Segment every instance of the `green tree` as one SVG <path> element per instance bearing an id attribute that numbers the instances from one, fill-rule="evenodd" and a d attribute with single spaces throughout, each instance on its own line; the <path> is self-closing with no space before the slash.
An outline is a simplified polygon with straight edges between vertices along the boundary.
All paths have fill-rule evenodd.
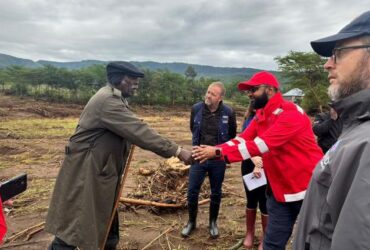
<path id="1" fill-rule="evenodd" d="M 145 77 L 144 78 L 140 80 L 137 96 L 136 95 L 133 99 L 134 102 L 149 105 L 151 105 L 155 103 L 156 96 L 158 95 L 158 86 L 156 86 L 154 79 L 156 72 L 152 71 L 148 69 L 145 69 L 144 72 Z"/>
<path id="2" fill-rule="evenodd" d="M 154 80 L 158 85 L 158 89 L 160 92 L 160 102 L 164 102 L 162 103 L 165 104 L 175 105 L 176 102 L 183 99 L 182 96 L 185 85 L 185 80 L 183 76 L 179 74 L 170 72 L 167 70 L 163 71 L 158 71 L 154 78 Z"/>
<path id="3" fill-rule="evenodd" d="M 323 66 L 326 60 L 315 53 L 311 52 L 302 52 L 290 51 L 285 57 L 276 57 L 275 60 L 278 64 L 279 68 L 282 72 L 282 76 L 286 78 L 289 82 L 291 87 L 301 88 L 305 92 L 305 96 L 303 100 L 302 105 L 307 111 L 311 112 L 315 110 L 319 110 L 322 111 L 323 106 L 327 105 L 329 98 L 326 92 L 327 84 L 327 74 L 324 69 Z"/>
<path id="4" fill-rule="evenodd" d="M 0 83 L 2 87 L 1 90 L 1 92 L 5 92 L 5 81 L 3 75 L 2 77 L 3 73 L 4 72 L 0 71 Z"/>
<path id="5" fill-rule="evenodd" d="M 249 99 L 245 93 L 246 92 L 239 91 L 238 86 L 238 85 L 240 81 L 238 80 L 239 81 L 235 81 L 227 85 L 226 98 L 231 100 L 236 103 L 237 103 L 246 107 L 249 103 Z"/>
<path id="6" fill-rule="evenodd" d="M 11 83 L 10 91 L 20 96 L 24 96 L 28 95 L 29 89 L 28 90 L 29 79 L 27 78 L 28 72 L 29 74 L 30 69 L 20 66 L 11 66 L 6 68 L 6 74 L 8 75 L 8 79 Z"/>
<path id="7" fill-rule="evenodd" d="M 189 79 L 194 80 L 197 75 L 197 73 L 194 68 L 193 66 L 189 65 L 186 70 L 185 73 L 186 78 Z"/>

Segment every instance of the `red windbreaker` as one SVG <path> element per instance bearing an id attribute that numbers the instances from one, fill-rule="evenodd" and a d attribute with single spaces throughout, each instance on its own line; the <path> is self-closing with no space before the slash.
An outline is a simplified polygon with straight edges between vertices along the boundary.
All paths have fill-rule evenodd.
<path id="1" fill-rule="evenodd" d="M 1 197 L 0 199 L 0 246 L 2 243 L 4 242 L 2 242 L 7 230 L 6 224 L 3 212 Z"/>
<path id="2" fill-rule="evenodd" d="M 321 150 L 316 143 L 309 118 L 304 112 L 302 108 L 291 102 L 285 101 L 280 93 L 276 93 L 268 102 L 266 106 L 262 109 L 257 110 L 257 114 L 247 129 L 242 132 L 239 136 L 223 144 L 219 145 L 222 149 L 223 156 L 230 162 L 236 162 L 244 160 L 257 155 L 262 156 L 264 169 L 275 199 L 280 202 L 289 202 L 298 201 L 303 199 L 315 166 L 318 161 L 322 158 L 323 154 Z"/>

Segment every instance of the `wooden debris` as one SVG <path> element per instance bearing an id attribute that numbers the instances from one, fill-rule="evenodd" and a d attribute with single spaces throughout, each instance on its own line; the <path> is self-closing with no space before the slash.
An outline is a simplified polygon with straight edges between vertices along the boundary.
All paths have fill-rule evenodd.
<path id="1" fill-rule="evenodd" d="M 143 205 L 160 207 L 175 208 L 179 208 L 185 206 L 182 204 L 173 204 L 161 203 L 152 201 L 144 200 L 129 198 L 120 198 L 120 202 L 125 203 L 127 203 L 137 205 Z"/>
<path id="2" fill-rule="evenodd" d="M 173 204 L 161 203 L 152 201 L 144 200 L 129 198 L 125 198 L 121 197 L 119 202 L 131 204 L 138 205 L 154 206 L 159 207 L 174 208 L 178 208 L 185 207 L 186 205 L 185 203 L 177 204 Z M 209 202 L 210 200 L 209 198 L 198 202 L 199 205 L 201 205 Z"/>
<path id="3" fill-rule="evenodd" d="M 25 229 L 15 234 L 10 237 L 9 237 L 4 241 L 7 242 L 12 242 L 19 238 L 27 236 L 26 237 L 26 241 L 30 239 L 32 236 L 38 232 L 39 232 L 44 229 L 45 222 L 41 222 L 41 223 L 35 225 L 31 227 Z"/>
<path id="4" fill-rule="evenodd" d="M 155 238 L 145 246 L 140 250 L 144 250 L 151 246 L 151 245 L 163 235 L 168 233 L 173 230 L 173 226 L 171 226 L 162 233 Z"/>
<path id="5" fill-rule="evenodd" d="M 145 176 L 152 175 L 154 173 L 154 169 L 150 169 L 140 168 L 139 169 L 138 173 L 141 175 Z"/>
<path id="6" fill-rule="evenodd" d="M 235 245 L 227 249 L 230 250 L 236 250 L 242 247 L 243 241 L 245 239 L 240 239 Z"/>
<path id="7" fill-rule="evenodd" d="M 27 234 L 26 241 L 27 241 L 33 237 L 33 235 L 34 235 L 39 232 L 43 230 L 44 228 L 44 226 L 38 228 L 36 228 Z"/>
<path id="8" fill-rule="evenodd" d="M 185 165 L 176 157 L 173 157 L 159 163 L 157 167 L 146 168 L 142 167 L 139 168 L 136 183 L 137 181 L 137 188 L 127 196 L 133 200 L 120 200 L 127 206 L 145 205 L 148 206 L 150 211 L 156 213 L 165 211 L 172 212 L 172 209 L 178 209 L 186 207 L 188 180 L 188 175 L 190 167 Z M 207 177 L 201 188 L 199 199 L 202 200 L 210 198 L 210 185 Z M 155 207 L 155 212 L 151 209 Z"/>

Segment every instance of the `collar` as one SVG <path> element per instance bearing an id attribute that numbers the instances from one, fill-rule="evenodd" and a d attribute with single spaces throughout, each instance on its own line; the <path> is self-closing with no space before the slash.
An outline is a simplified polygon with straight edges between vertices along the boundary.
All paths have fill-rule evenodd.
<path id="1" fill-rule="evenodd" d="M 113 86 L 115 85 L 112 85 L 112 84 L 108 82 L 107 85 L 107 86 L 111 88 L 113 95 L 121 97 L 122 95 L 121 91 L 118 89 Z"/>
<path id="2" fill-rule="evenodd" d="M 204 108 L 208 110 L 209 112 L 214 113 L 215 113 L 221 110 L 222 109 L 223 101 L 220 101 L 220 102 L 217 108 L 214 112 L 211 112 L 209 108 L 205 103 L 203 100 L 203 102 Z"/>
<path id="3" fill-rule="evenodd" d="M 343 122 L 343 126 L 346 127 L 350 126 L 353 122 L 360 122 L 370 120 L 370 88 L 367 88 L 338 101 L 334 102 L 332 106 L 336 111 Z"/>
<path id="4" fill-rule="evenodd" d="M 122 96 L 122 92 L 118 89 L 114 87 L 111 83 L 108 82 L 107 85 L 110 89 L 111 88 L 113 95 L 116 96 L 120 97 L 123 102 L 128 109 L 129 107 L 129 105 L 127 99 Z"/>

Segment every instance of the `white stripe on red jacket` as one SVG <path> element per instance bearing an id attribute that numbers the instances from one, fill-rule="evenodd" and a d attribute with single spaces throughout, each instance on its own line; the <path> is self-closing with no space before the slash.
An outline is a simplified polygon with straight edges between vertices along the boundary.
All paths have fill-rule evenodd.
<path id="1" fill-rule="evenodd" d="M 217 146 L 222 148 L 222 153 L 228 162 L 238 162 L 256 156 L 262 156 L 264 168 L 275 199 L 280 202 L 289 202 L 298 201 L 303 199 L 315 166 L 317 162 L 321 159 L 323 155 L 321 150 L 316 143 L 309 118 L 300 107 L 291 102 L 285 101 L 279 92 L 271 98 L 263 109 L 259 109 L 255 117 L 247 129 L 242 132 L 239 136 L 225 143 Z"/>

